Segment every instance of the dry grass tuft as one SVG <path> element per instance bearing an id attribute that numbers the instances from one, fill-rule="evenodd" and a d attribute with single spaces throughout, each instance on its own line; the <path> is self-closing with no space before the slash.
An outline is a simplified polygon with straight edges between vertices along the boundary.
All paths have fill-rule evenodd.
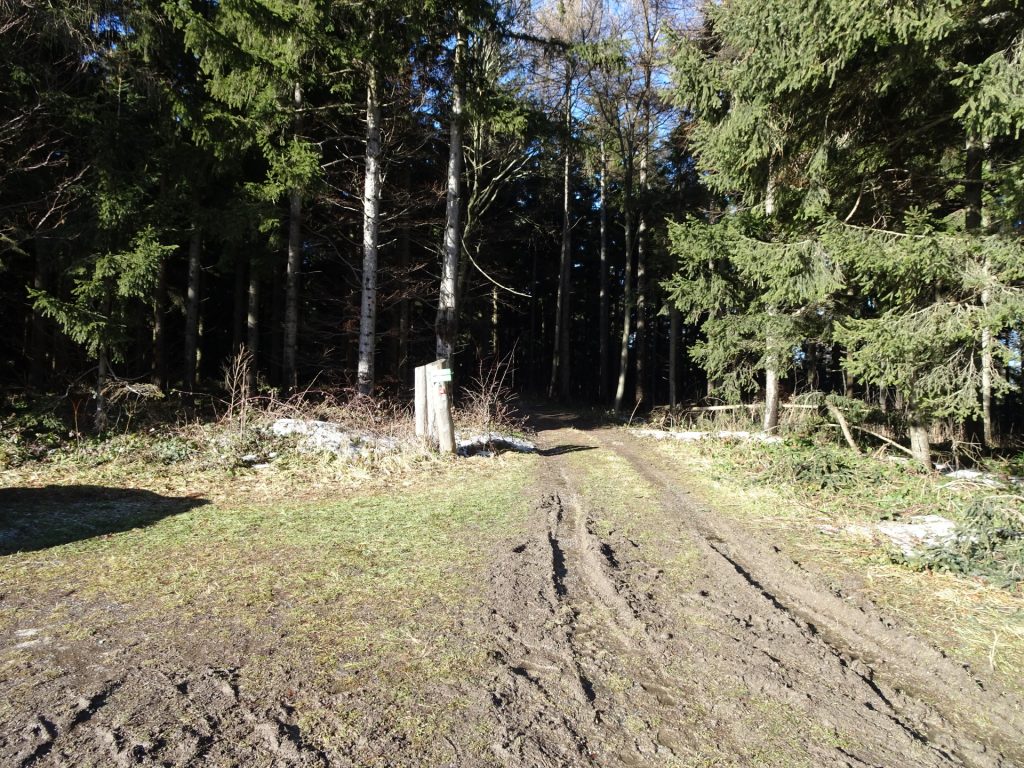
<path id="1" fill-rule="evenodd" d="M 825 485 L 797 482 L 777 464 L 779 448 L 709 441 L 700 443 L 657 443 L 655 449 L 671 462 L 688 485 L 721 512 L 758 529 L 767 530 L 782 540 L 791 557 L 823 576 L 827 582 L 845 592 L 862 595 L 942 650 L 1013 690 L 1024 692 L 1020 669 L 1024 669 L 1024 595 L 1019 586 L 1009 589 L 975 577 L 908 568 L 885 542 L 842 533 L 848 526 L 869 524 L 880 519 L 907 514 L 939 513 L 953 518 L 972 495 L 992 489 L 951 485 L 929 475 L 909 471 L 904 466 L 863 459 L 876 465 L 870 478 L 858 477 L 859 470 L 845 477 L 848 466 L 841 468 L 839 480 Z M 827 467 L 814 466 L 812 477 Z"/>

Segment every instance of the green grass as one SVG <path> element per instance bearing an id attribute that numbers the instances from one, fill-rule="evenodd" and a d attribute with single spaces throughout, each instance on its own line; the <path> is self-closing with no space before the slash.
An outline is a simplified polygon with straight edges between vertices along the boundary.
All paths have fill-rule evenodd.
<path id="1" fill-rule="evenodd" d="M 245 656 L 242 684 L 251 696 L 266 696 L 286 678 L 296 687 L 359 697 L 370 691 L 386 700 L 376 706 L 333 712 L 321 705 L 298 709 L 309 731 L 328 741 L 351 738 L 367 726 L 368 712 L 386 710 L 410 744 L 430 744 L 460 708 L 460 680 L 485 661 L 483 649 L 475 643 L 474 608 L 482 603 L 490 554 L 497 545 L 521 530 L 527 506 L 524 491 L 537 458 L 512 454 L 502 459 L 435 463 L 429 476 L 411 469 L 388 489 L 379 481 L 360 491 L 344 485 L 296 492 L 289 478 L 275 471 L 261 476 L 268 501 L 260 501 L 254 485 L 240 484 L 238 499 L 232 499 L 232 480 L 223 477 L 212 502 L 164 516 L 138 501 L 119 511 L 118 500 L 65 493 L 46 503 L 46 489 L 6 512 L 24 532 L 43 527 L 36 549 L 0 557 L 0 634 L 36 627 L 55 644 L 92 647 L 103 641 L 134 644 L 136 657 L 159 659 L 171 648 L 196 664 L 219 665 L 227 658 Z M 0 653 L 0 678 L 15 682 L 6 707 L 17 705 L 21 679 L 26 687 L 39 680 L 24 675 L 27 653 Z M 168 479 L 156 476 L 120 478 L 122 485 L 159 487 Z M 429 690 L 445 689 L 446 694 L 432 699 Z"/>
<path id="2" fill-rule="evenodd" d="M 974 486 L 955 484 L 883 460 L 856 457 L 833 448 L 822 457 L 809 457 L 814 446 L 770 446 L 710 441 L 695 444 L 652 442 L 652 448 L 679 473 L 680 478 L 717 510 L 754 528 L 768 532 L 784 545 L 788 555 L 822 575 L 834 588 L 863 595 L 940 648 L 1015 691 L 1024 692 L 1024 682 L 1018 672 L 1024 667 L 1024 596 L 1019 587 L 1007 590 L 990 581 L 962 575 L 909 569 L 889 547 L 840 531 L 848 525 L 869 523 L 906 514 L 940 514 L 956 519 L 973 494 L 990 492 Z"/>

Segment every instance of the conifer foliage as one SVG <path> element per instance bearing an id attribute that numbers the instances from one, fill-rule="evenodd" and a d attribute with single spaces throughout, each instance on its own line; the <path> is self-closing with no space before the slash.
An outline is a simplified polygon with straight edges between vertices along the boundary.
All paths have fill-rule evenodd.
<path id="1" fill-rule="evenodd" d="M 872 3 L 847 1 L 737 2 L 706 5 L 702 30 L 680 39 L 674 62 L 675 99 L 690 120 L 692 143 L 704 181 L 718 197 L 714 209 L 669 226 L 680 272 L 665 283 L 677 305 L 700 322 L 704 336 L 694 350 L 711 379 L 759 386 L 752 372 L 797 366 L 812 348 L 828 350 L 850 378 L 904 406 L 918 459 L 929 464 L 928 427 L 936 418 L 983 419 L 986 442 L 996 442 L 992 404 L 1010 392 L 1012 375 L 1020 369 L 1022 273 L 1020 178 L 1024 167 L 1019 139 L 1024 7 L 1013 0 Z"/>
<path id="2" fill-rule="evenodd" d="M 15 393 L 55 392 L 58 401 L 91 399 L 100 429 L 108 417 L 104 393 L 111 381 L 145 381 L 190 403 L 216 397 L 224 363 L 247 352 L 250 393 L 296 394 L 315 386 L 363 396 L 409 396 L 413 367 L 446 356 L 461 383 L 492 361 L 515 357 L 518 388 L 566 402 L 592 401 L 626 414 L 666 403 L 764 399 L 764 429 L 776 430 L 787 396 L 818 390 L 873 402 L 910 430 L 921 461 L 928 462 L 928 427 L 942 419 L 979 432 L 990 447 L 1005 441 L 1019 397 L 1024 271 L 1020 239 L 1024 210 L 1024 8 L 1019 0 L 787 0 L 669 3 L 664 0 L 458 0 L 454 2 L 299 0 L 75 0 L 0 2 L 0 387 Z"/>

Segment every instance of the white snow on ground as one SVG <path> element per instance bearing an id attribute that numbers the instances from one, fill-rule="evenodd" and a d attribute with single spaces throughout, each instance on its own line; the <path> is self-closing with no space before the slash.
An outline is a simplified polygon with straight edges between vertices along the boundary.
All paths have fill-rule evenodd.
<path id="1" fill-rule="evenodd" d="M 324 421 L 281 418 L 275 421 L 269 430 L 278 437 L 299 436 L 297 447 L 301 451 L 313 452 L 322 451 L 350 457 L 364 457 L 373 453 L 385 453 L 397 450 L 398 444 L 395 439 L 379 437 L 344 430 L 340 425 Z M 533 443 L 524 439 L 492 432 L 457 440 L 457 450 L 460 455 L 488 455 L 500 451 L 532 452 L 536 449 Z M 259 457 L 254 456 L 242 458 L 258 461 Z"/>
<path id="2" fill-rule="evenodd" d="M 524 453 L 534 452 L 536 447 L 533 443 L 524 439 L 492 432 L 486 435 L 478 435 L 467 438 L 457 439 L 456 444 L 458 453 L 463 456 L 474 455 L 488 456 L 498 451 L 505 450 Z"/>
<path id="3" fill-rule="evenodd" d="M 923 549 L 945 543 L 956 538 L 956 524 L 953 520 L 937 515 L 920 515 L 908 517 L 906 522 L 885 521 L 870 525 L 850 525 L 840 529 L 830 526 L 820 528 L 823 533 L 833 533 L 842 532 L 873 539 L 879 534 L 887 538 L 907 556 L 913 556 Z"/>
<path id="4" fill-rule="evenodd" d="M 345 431 L 338 425 L 330 422 L 315 420 L 304 420 L 283 418 L 276 420 L 269 429 L 276 436 L 299 436 L 298 446 L 299 450 L 311 452 L 320 451 L 349 456 L 363 456 L 373 452 L 387 452 L 395 450 L 397 446 L 396 440 Z"/>
<path id="5" fill-rule="evenodd" d="M 649 437 L 659 440 L 671 439 L 685 441 L 698 441 L 710 438 L 716 439 L 748 441 L 767 443 L 779 443 L 783 441 L 781 437 L 760 432 L 734 431 L 703 432 L 699 431 L 674 431 L 651 429 L 633 429 L 635 433 L 642 436 Z"/>
<path id="6" fill-rule="evenodd" d="M 972 469 L 959 469 L 959 470 L 944 472 L 943 476 L 953 481 L 961 480 L 973 482 L 996 488 L 1003 488 L 1008 483 L 1015 486 L 1021 485 L 1024 479 L 1014 476 L 1004 478 L 994 474 Z"/>

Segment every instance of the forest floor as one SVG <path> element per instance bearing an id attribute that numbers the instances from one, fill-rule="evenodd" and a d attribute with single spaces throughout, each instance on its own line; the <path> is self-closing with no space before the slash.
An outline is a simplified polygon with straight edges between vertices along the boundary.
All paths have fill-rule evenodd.
<path id="1" fill-rule="evenodd" d="M 132 478 L 14 470 L 0 481 L 0 754 L 5 765 L 488 766 L 1024 766 L 1024 701 L 1013 677 L 966 666 L 918 626 L 894 617 L 854 572 L 840 574 L 804 555 L 794 531 L 746 517 L 688 467 L 698 460 L 614 427 L 591 426 L 567 414 L 548 413 L 537 421 L 539 454 L 463 459 L 343 488 L 299 484 L 269 469 L 220 480 L 161 472 Z"/>

